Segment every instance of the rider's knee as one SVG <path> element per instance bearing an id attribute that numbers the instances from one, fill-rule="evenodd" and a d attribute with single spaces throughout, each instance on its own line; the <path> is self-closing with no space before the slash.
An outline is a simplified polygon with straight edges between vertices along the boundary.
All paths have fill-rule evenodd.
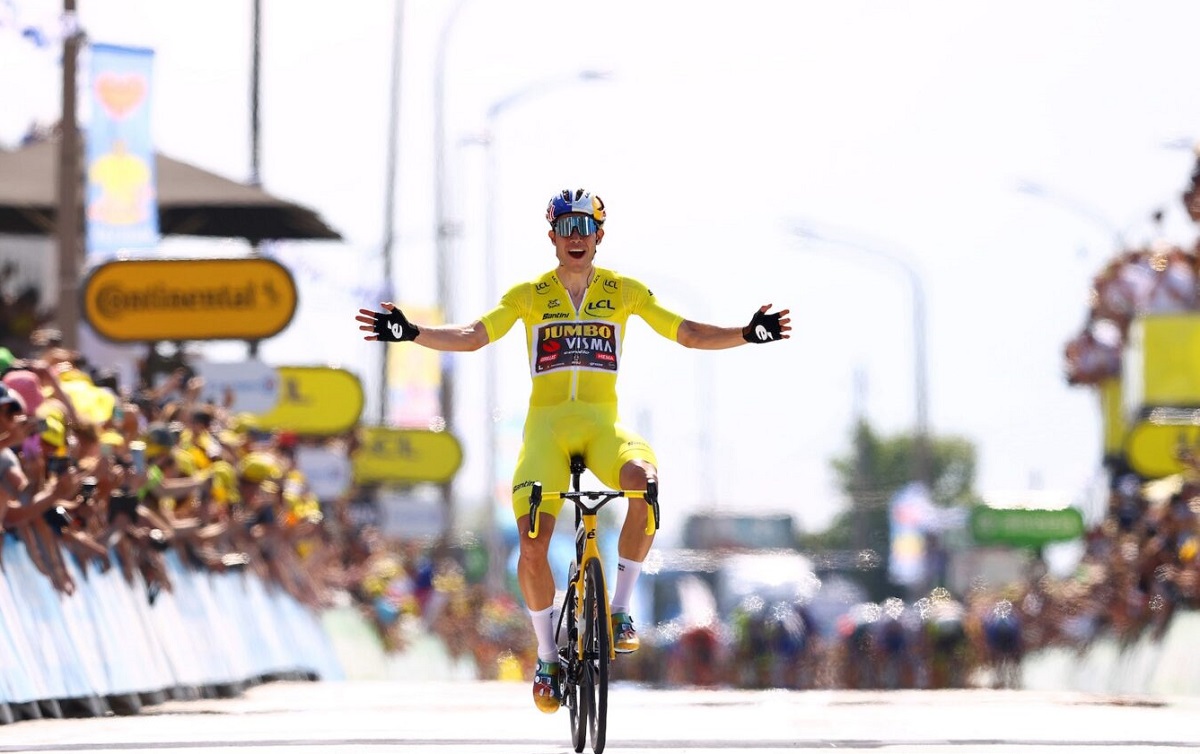
<path id="1" fill-rule="evenodd" d="M 539 563 L 544 565 L 548 563 L 548 551 L 551 537 L 550 533 L 544 525 L 536 538 L 530 538 L 527 534 L 519 538 L 519 556 L 522 562 L 529 564 Z"/>
<path id="2" fill-rule="evenodd" d="M 622 489 L 641 490 L 646 489 L 648 480 L 657 480 L 657 471 L 653 464 L 643 460 L 632 460 L 625 463 L 620 470 L 620 485 Z"/>

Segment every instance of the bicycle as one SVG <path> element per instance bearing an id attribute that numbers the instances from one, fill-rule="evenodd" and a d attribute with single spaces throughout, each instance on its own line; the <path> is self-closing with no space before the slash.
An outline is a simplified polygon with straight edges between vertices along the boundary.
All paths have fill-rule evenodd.
<path id="1" fill-rule="evenodd" d="M 582 752 L 589 734 L 594 754 L 602 754 L 606 735 L 609 664 L 616 656 L 611 634 L 611 611 L 597 539 L 597 513 L 604 505 L 617 498 L 643 499 L 650 507 L 645 533 L 652 534 L 658 529 L 659 515 L 657 480 L 648 481 L 647 490 L 618 490 L 580 491 L 580 477 L 586 467 L 581 455 L 570 458 L 571 491 L 543 491 L 540 481 L 533 483 L 530 500 L 530 538 L 536 538 L 538 529 L 538 509 L 543 500 L 570 500 L 575 506 L 575 557 L 569 568 L 566 590 L 555 634 L 560 656 L 559 695 L 569 710 L 574 752 Z"/>

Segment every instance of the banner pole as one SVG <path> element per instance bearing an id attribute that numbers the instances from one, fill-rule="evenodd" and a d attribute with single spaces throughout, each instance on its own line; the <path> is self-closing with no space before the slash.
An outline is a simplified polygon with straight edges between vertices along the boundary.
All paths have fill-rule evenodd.
<path id="1" fill-rule="evenodd" d="M 79 343 L 80 309 L 79 296 L 81 221 L 80 215 L 82 174 L 80 167 L 80 139 L 77 122 L 77 65 L 81 35 L 78 29 L 75 0 L 63 0 L 63 6 L 65 35 L 63 41 L 62 66 L 62 110 L 60 126 L 56 226 L 59 270 L 58 319 L 62 333 L 62 344 L 66 349 L 77 350 Z"/>

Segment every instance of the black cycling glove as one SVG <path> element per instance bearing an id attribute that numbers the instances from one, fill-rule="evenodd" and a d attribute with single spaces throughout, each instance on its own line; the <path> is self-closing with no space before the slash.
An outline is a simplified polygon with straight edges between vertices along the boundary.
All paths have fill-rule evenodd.
<path id="1" fill-rule="evenodd" d="M 372 312 L 374 318 L 373 329 L 379 340 L 390 342 L 412 341 L 419 335 L 420 331 L 418 327 L 409 322 L 401 310 L 397 308 L 387 312 Z"/>
<path id="2" fill-rule="evenodd" d="M 780 339 L 782 333 L 780 320 L 783 313 L 765 313 L 760 310 L 755 312 L 749 324 L 743 328 L 742 335 L 745 341 L 756 344 L 765 343 Z"/>

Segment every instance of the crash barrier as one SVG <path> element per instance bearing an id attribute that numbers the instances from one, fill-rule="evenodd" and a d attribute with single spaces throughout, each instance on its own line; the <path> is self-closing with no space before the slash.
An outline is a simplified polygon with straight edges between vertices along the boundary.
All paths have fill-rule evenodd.
<path id="1" fill-rule="evenodd" d="M 1200 658 L 1194 650 L 1200 638 L 1200 613 L 1188 611 L 1176 614 L 1161 637 L 1145 635 L 1133 642 L 1124 644 L 1109 636 L 1098 638 L 1082 649 L 1055 648 L 1032 653 L 1026 657 L 1022 665 L 1022 687 L 1037 690 L 1069 690 L 1093 693 L 1200 696 Z"/>
<path id="2" fill-rule="evenodd" d="M 73 595 L 62 594 L 40 573 L 22 542 L 10 535 L 5 539 L 0 566 L 0 724 L 30 718 L 136 713 L 145 705 L 172 699 L 236 696 L 248 685 L 274 679 L 339 680 L 344 676 L 318 614 L 247 570 L 212 572 L 186 568 L 172 550 L 165 554 L 173 590 L 150 591 L 139 572 L 128 582 L 117 564 L 103 572 L 90 564 L 85 571 L 69 556 L 64 559 L 77 588 Z"/>

